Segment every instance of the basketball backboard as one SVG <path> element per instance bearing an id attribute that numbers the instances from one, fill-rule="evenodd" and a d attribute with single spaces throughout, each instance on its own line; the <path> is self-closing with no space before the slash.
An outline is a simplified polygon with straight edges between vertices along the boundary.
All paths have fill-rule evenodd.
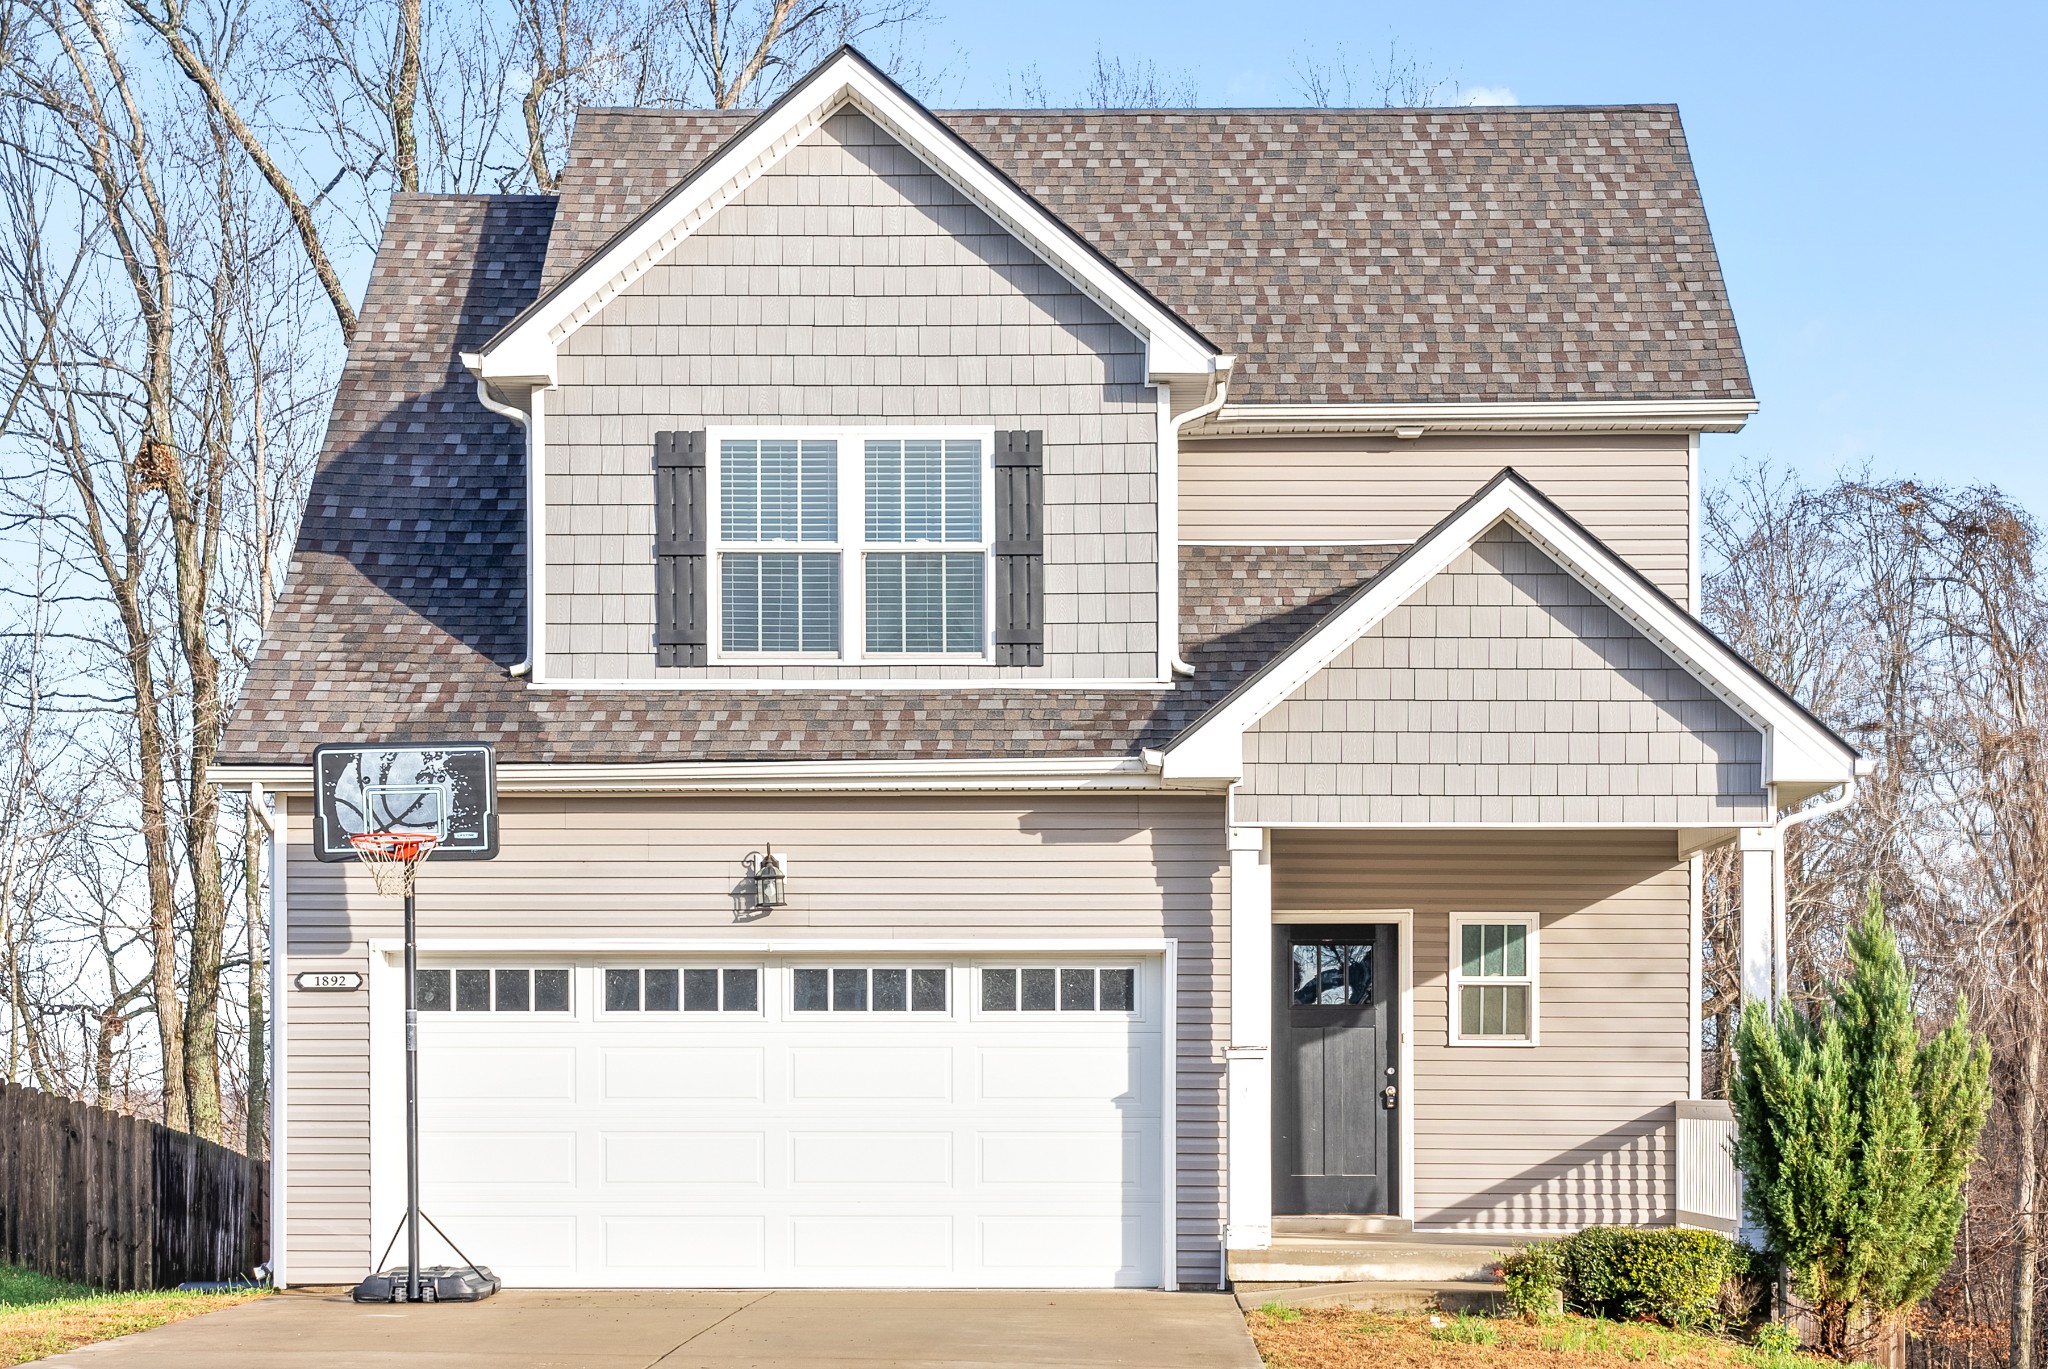
<path id="1" fill-rule="evenodd" d="M 430 833 L 435 837 L 434 860 L 483 860 L 497 855 L 498 829 L 493 748 L 486 743 L 378 744 L 323 744 L 314 751 L 315 793 L 314 851 L 319 860 L 334 862 L 357 858 L 349 837 L 366 832 Z"/>

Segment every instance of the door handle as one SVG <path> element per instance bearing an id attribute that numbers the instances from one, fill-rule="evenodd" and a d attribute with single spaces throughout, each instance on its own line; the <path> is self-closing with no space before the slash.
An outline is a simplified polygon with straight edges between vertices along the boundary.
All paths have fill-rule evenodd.
<path id="1" fill-rule="evenodd" d="M 1391 1110 L 1395 1108 L 1398 1094 L 1396 1086 L 1388 1083 L 1381 1091 L 1381 1095 L 1384 1108 Z"/>

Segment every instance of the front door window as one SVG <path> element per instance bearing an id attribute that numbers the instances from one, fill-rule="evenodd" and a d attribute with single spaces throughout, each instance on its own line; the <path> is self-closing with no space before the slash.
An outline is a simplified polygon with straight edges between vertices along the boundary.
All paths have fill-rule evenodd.
<path id="1" fill-rule="evenodd" d="M 1373 994 L 1373 945 L 1369 942 L 1296 943 L 1292 948 L 1294 976 L 1293 1001 L 1297 1006 L 1360 1007 L 1370 1006 Z"/>

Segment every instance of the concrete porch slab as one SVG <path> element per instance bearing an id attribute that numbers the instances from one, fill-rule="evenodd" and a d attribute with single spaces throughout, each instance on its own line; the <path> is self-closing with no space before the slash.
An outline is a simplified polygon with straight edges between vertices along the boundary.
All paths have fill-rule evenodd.
<path id="1" fill-rule="evenodd" d="M 1260 1369 L 1235 1299 L 1223 1295 L 1134 1291 L 1029 1292 L 769 1291 L 508 1291 L 481 1303 L 416 1306 L 356 1305 L 343 1296 L 293 1292 L 73 1352 L 44 1363 L 110 1369 L 568 1369 L 874 1369 L 985 1369 L 1117 1366 L 1121 1369 Z"/>

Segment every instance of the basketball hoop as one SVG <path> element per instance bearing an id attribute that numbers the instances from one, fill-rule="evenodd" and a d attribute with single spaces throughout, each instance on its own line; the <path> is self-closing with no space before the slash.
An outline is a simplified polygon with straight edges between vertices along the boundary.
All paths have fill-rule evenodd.
<path id="1" fill-rule="evenodd" d="M 369 872 L 378 892 L 385 897 L 410 896 L 417 866 L 431 853 L 439 840 L 433 833 L 419 832 L 383 831 L 352 834 L 347 838 L 362 864 Z"/>

